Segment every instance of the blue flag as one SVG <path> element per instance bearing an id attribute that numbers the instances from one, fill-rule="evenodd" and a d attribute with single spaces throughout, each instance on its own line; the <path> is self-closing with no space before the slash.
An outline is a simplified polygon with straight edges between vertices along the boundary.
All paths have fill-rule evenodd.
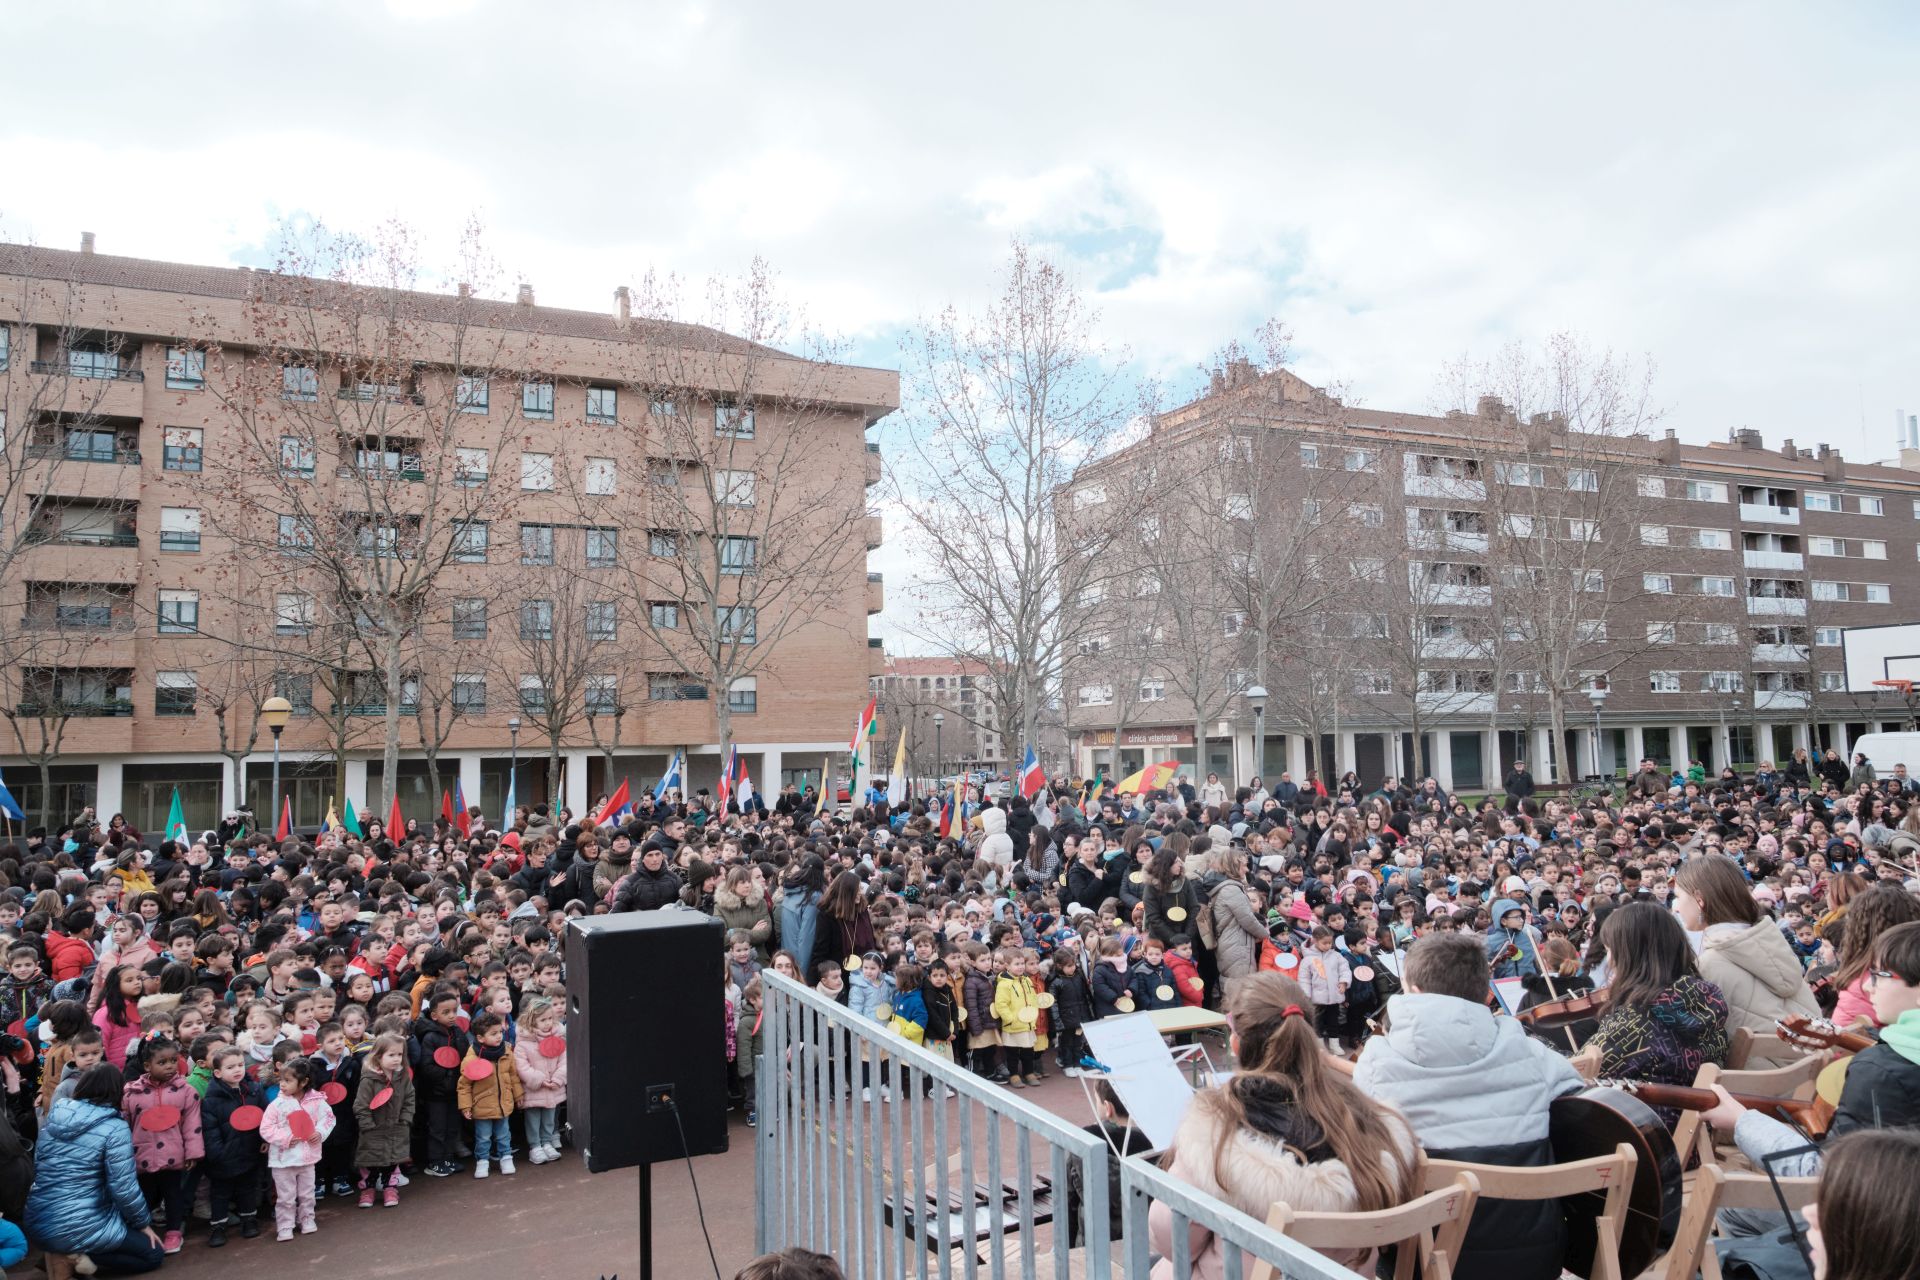
<path id="1" fill-rule="evenodd" d="M 682 752 L 676 751 L 663 775 L 653 791 L 653 797 L 656 803 L 662 802 L 670 789 L 685 791 L 681 776 L 682 766 Z"/>
<path id="2" fill-rule="evenodd" d="M 4 812 L 7 816 L 24 822 L 25 816 L 23 809 L 5 785 L 4 782 L 0 782 L 0 812 Z"/>

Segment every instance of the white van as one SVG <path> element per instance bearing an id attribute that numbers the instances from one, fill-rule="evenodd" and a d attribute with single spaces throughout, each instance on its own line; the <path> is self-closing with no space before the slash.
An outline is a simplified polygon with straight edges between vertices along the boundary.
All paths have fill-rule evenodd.
<path id="1" fill-rule="evenodd" d="M 1891 777 L 1895 764 L 1907 764 L 1909 775 L 1920 779 L 1920 732 L 1867 733 L 1855 739 L 1845 760 L 1850 770 L 1853 766 L 1853 755 L 1864 754 L 1881 780 Z"/>

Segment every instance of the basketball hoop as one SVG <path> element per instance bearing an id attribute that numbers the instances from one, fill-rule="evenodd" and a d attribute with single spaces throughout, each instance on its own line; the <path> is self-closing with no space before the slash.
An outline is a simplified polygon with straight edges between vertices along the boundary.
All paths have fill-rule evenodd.
<path id="1" fill-rule="evenodd" d="M 1910 699 L 1914 681 L 1906 679 L 1879 679 L 1871 682 L 1874 686 L 1891 690 L 1897 692 L 1904 698 Z"/>

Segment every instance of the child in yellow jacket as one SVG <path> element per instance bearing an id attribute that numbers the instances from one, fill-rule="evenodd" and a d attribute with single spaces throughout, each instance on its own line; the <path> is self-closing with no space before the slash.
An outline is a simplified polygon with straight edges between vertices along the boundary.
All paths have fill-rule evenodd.
<path id="1" fill-rule="evenodd" d="M 497 1158 L 503 1175 L 516 1173 L 511 1151 L 508 1118 L 523 1103 L 524 1091 L 514 1057 L 505 1045 L 505 1021 L 499 1014 L 485 1013 L 473 1020 L 471 1031 L 473 1044 L 462 1063 L 456 1098 L 462 1114 L 474 1124 L 475 1178 L 488 1177 L 490 1159 Z"/>
<path id="2" fill-rule="evenodd" d="M 1008 948 L 999 953 L 1003 971 L 996 984 L 992 1011 L 1000 1026 L 1000 1040 L 1010 1078 L 1008 1084 L 1014 1088 L 1037 1086 L 1041 1081 L 1036 1060 L 1037 1027 L 1040 1011 L 1037 992 L 1029 971 L 1029 953 L 1017 948 Z"/>

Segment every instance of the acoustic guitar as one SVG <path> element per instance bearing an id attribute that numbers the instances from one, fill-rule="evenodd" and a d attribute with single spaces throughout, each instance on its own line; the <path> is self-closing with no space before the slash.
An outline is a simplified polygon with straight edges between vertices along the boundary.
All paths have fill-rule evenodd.
<path id="1" fill-rule="evenodd" d="M 1634 1086 L 1634 1093 L 1619 1087 L 1596 1086 L 1558 1098 L 1551 1104 L 1550 1137 L 1554 1161 L 1563 1163 L 1610 1155 L 1624 1142 L 1636 1153 L 1637 1164 L 1619 1251 L 1622 1276 L 1636 1276 L 1647 1269 L 1676 1235 L 1682 1204 L 1682 1166 L 1668 1129 L 1649 1103 L 1637 1095 L 1645 1086 Z M 1565 1266 L 1576 1274 L 1588 1278 L 1595 1255 L 1597 1218 L 1604 1209 L 1604 1194 L 1588 1193 L 1562 1199 L 1568 1228 Z"/>

